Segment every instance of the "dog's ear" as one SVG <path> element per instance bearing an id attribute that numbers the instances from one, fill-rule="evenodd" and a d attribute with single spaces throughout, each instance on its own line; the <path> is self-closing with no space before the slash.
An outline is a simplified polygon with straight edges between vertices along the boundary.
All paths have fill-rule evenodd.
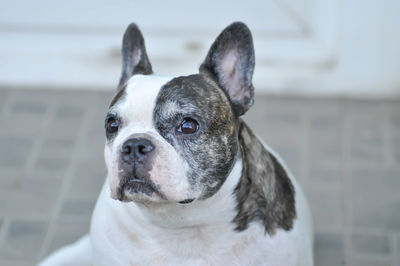
<path id="1" fill-rule="evenodd" d="M 254 89 L 252 83 L 252 79 L 255 62 L 254 50 L 251 32 L 246 25 L 240 22 L 235 22 L 223 30 L 212 45 L 204 62 L 200 67 L 200 72 L 208 72 L 215 78 L 220 87 L 224 89 L 231 101 L 234 111 L 237 116 L 243 115 L 254 103 Z"/>
<path id="2" fill-rule="evenodd" d="M 126 30 L 123 37 L 122 50 L 122 70 L 121 77 L 119 83 L 119 89 L 135 74 L 143 74 L 147 75 L 153 73 L 151 64 L 146 53 L 145 44 L 143 36 L 141 32 L 135 23 L 131 23 Z"/>

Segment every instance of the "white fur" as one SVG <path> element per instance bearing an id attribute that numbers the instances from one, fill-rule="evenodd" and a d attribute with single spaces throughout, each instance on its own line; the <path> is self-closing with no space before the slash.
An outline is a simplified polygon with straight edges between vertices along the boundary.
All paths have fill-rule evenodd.
<path id="1" fill-rule="evenodd" d="M 85 265 L 88 257 L 93 259 L 92 265 L 267 265 L 271 266 L 288 265 L 308 266 L 313 264 L 312 247 L 313 243 L 310 211 L 303 193 L 300 187 L 288 170 L 289 176 L 295 188 L 297 217 L 291 230 L 287 231 L 279 229 L 271 236 L 265 233 L 263 226 L 258 222 L 251 223 L 248 229 L 238 232 L 234 230 L 235 225 L 232 221 L 236 214 L 236 201 L 234 191 L 242 172 L 242 161 L 237 161 L 226 181 L 216 194 L 205 200 L 197 200 L 189 204 L 181 204 L 162 201 L 147 203 L 122 202 L 112 199 L 110 195 L 117 181 L 116 154 L 122 144 L 132 133 L 147 133 L 162 141 L 152 124 L 152 113 L 156 96 L 160 88 L 168 79 L 140 76 L 136 76 L 129 81 L 127 99 L 115 107 L 132 122 L 120 132 L 112 145 L 106 146 L 105 155 L 109 176 L 104 185 L 93 214 L 90 232 L 90 241 L 86 238 L 75 245 L 56 253 L 43 262 L 41 266 L 56 265 Z M 171 147 L 165 141 L 161 143 L 165 154 L 159 156 L 159 160 L 165 160 L 166 164 L 151 174 L 153 180 L 165 188 L 171 197 L 175 193 L 181 196 L 187 192 L 187 185 L 181 176 L 184 167 Z M 179 181 L 174 182 L 165 178 L 164 174 L 171 175 L 175 170 Z M 174 186 L 178 187 L 172 192 Z M 283 162 L 277 157 L 278 161 Z"/>

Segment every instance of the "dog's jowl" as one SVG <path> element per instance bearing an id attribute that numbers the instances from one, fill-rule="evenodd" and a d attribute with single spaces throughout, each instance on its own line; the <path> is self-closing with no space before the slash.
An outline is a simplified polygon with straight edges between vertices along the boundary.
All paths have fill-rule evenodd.
<path id="1" fill-rule="evenodd" d="M 135 24 L 130 24 L 124 35 L 122 48 L 123 66 L 120 81 L 105 118 L 105 158 L 108 174 L 93 214 L 90 232 L 75 243 L 61 249 L 43 261 L 42 265 L 287 265 L 313 265 L 313 239 L 310 212 L 301 188 L 278 156 L 256 136 L 241 118 L 254 103 L 254 90 L 252 79 L 255 62 L 254 51 L 251 33 L 245 24 L 237 22 L 225 28 L 212 45 L 197 74 L 187 76 L 163 77 L 155 75 L 146 52 L 143 36 Z"/>

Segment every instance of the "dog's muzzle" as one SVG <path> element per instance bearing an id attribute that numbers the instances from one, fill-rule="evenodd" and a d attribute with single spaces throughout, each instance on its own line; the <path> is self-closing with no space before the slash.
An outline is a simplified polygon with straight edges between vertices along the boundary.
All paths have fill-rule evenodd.
<path id="1" fill-rule="evenodd" d="M 153 166 L 153 157 L 155 149 L 155 145 L 148 139 L 144 137 L 140 136 L 130 138 L 122 144 L 120 153 L 119 172 L 119 176 L 118 199 L 122 201 L 127 201 L 126 193 L 131 194 L 141 193 L 150 196 L 154 193 L 161 195 L 156 185 L 150 180 L 150 172 Z"/>

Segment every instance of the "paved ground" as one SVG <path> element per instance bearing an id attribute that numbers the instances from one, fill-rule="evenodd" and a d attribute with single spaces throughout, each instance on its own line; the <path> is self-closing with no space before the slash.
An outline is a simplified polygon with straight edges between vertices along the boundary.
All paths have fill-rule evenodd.
<path id="1" fill-rule="evenodd" d="M 400 101 L 374 101 L 335 99 L 330 100 L 267 96 L 257 97 L 256 104 L 246 117 L 247 121 L 266 142 L 278 151 L 304 186 L 312 208 L 316 232 L 315 251 L 316 265 L 375 265 L 400 265 Z M 32 91 L 0 89 L 0 265 L 31 265 L 56 248 L 77 238 L 88 230 L 91 212 L 105 175 L 102 153 L 104 140 L 103 131 L 103 116 L 111 93 L 68 92 L 64 91 Z"/>

